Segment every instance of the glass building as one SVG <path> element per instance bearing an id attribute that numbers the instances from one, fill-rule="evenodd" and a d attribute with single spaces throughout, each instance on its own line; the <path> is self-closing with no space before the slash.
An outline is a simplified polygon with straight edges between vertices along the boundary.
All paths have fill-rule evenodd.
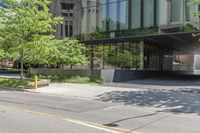
<path id="1" fill-rule="evenodd" d="M 121 37 L 122 38 L 131 36 L 156 35 L 175 32 L 182 32 L 187 23 L 190 22 L 190 11 L 189 0 L 91 0 L 81 0 L 81 34 L 89 35 L 91 33 L 98 33 L 103 36 L 94 36 L 90 39 L 114 38 L 113 39 Z M 92 49 L 92 55 L 90 55 L 92 59 L 92 68 L 97 69 L 118 69 L 141 70 L 173 70 L 173 48 L 167 47 L 158 41 L 147 39 L 125 41 L 127 39 L 123 39 L 109 44 L 109 40 L 102 42 L 104 43 L 90 44 L 88 42 L 88 48 Z"/>
<path id="2" fill-rule="evenodd" d="M 126 36 L 142 34 L 149 33 L 165 32 L 170 29 L 174 32 L 175 31 L 179 31 L 181 27 L 183 27 L 190 19 L 189 0 L 81 0 L 81 28 L 80 32 L 86 34 L 97 31 L 99 32 L 106 33 L 108 37 L 113 37 Z"/>
<path id="3" fill-rule="evenodd" d="M 58 38 L 69 37 L 78 39 L 87 46 L 88 50 L 87 54 L 90 60 L 89 68 L 96 70 L 115 70 L 144 71 L 172 71 L 173 69 L 174 59 L 176 51 L 187 50 L 187 41 L 189 45 L 189 41 L 184 39 L 193 40 L 191 34 L 184 34 L 188 32 L 196 32 L 199 25 L 193 25 L 191 12 L 195 10 L 191 10 L 190 0 L 58 0 L 56 4 L 54 0 L 52 8 L 55 15 L 61 15 L 65 17 L 63 24 L 56 27 L 57 29 L 56 35 Z"/>

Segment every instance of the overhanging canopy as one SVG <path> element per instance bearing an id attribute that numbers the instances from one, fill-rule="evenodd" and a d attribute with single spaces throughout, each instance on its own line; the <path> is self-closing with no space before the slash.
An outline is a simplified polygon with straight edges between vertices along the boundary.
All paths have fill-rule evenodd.
<path id="1" fill-rule="evenodd" d="M 199 53 L 200 55 L 200 43 L 198 37 L 194 37 L 194 34 L 196 34 L 199 32 L 192 32 L 188 33 L 184 32 L 178 33 L 169 33 L 161 35 L 150 35 L 134 36 L 122 37 L 110 38 L 98 39 L 86 41 L 81 42 L 87 45 L 96 45 L 101 44 L 116 43 L 134 41 L 151 41 L 157 43 L 158 43 L 161 45 L 169 47 L 181 52 L 185 53 L 189 53 L 194 54 L 194 53 L 198 54 Z"/>

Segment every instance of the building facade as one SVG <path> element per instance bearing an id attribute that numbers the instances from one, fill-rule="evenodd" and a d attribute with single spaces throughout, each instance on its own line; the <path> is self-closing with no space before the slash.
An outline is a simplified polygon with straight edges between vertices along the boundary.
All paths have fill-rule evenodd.
<path id="1" fill-rule="evenodd" d="M 189 0 L 53 0 L 52 4 L 51 9 L 54 15 L 62 15 L 64 18 L 63 24 L 57 27 L 57 37 L 74 37 L 81 34 L 89 34 L 97 31 L 103 33 L 107 33 L 107 37 L 115 37 L 122 36 L 143 34 L 146 32 L 154 33 L 157 32 L 175 32 L 186 25 L 191 20 Z"/>
<path id="2" fill-rule="evenodd" d="M 193 37 L 191 32 L 198 32 L 199 22 L 192 22 L 195 18 L 192 14 L 193 12 L 198 11 L 198 7 L 193 7 L 190 0 L 53 0 L 51 7 L 51 11 L 56 16 L 63 16 L 64 18 L 63 24 L 56 26 L 56 37 L 60 38 L 69 37 L 78 39 L 88 47 L 88 56 L 90 60 L 89 68 L 96 70 L 128 70 L 130 75 L 132 71 L 171 71 L 176 70 L 192 71 L 196 68 L 199 68 L 199 52 L 198 42 Z M 190 56 L 193 62 L 191 63 Z"/>

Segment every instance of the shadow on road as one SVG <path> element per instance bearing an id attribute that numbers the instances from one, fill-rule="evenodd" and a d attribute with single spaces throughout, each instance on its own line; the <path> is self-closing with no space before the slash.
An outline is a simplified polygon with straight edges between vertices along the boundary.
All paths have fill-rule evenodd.
<path id="1" fill-rule="evenodd" d="M 193 87 L 200 88 L 200 76 L 185 76 L 181 77 L 166 77 L 152 78 L 136 80 L 129 81 L 118 83 L 105 84 L 105 86 L 120 87 L 132 88 L 133 87 L 136 85 L 149 86 L 162 86 L 179 87 Z"/>
<path id="2" fill-rule="evenodd" d="M 136 80 L 126 82 L 124 83 L 135 84 L 148 85 L 163 86 L 199 86 L 200 88 L 200 78 L 190 77 L 191 78 L 187 77 L 178 78 L 168 77 L 169 78 L 165 77 L 163 78 L 154 78 L 150 79 Z"/>
<path id="3" fill-rule="evenodd" d="M 111 102 L 118 103 L 126 105 L 130 105 L 146 107 L 152 107 L 156 108 L 161 109 L 167 112 L 180 113 L 188 113 L 200 115 L 200 94 L 198 93 L 190 93 L 178 92 L 156 91 L 115 91 L 111 92 L 108 92 L 97 96 L 98 98 L 96 99 L 102 101 L 107 102 Z"/>

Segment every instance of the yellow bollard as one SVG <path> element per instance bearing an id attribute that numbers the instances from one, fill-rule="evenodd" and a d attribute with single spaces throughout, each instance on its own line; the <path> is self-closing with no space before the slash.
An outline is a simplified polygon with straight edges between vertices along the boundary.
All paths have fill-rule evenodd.
<path id="1" fill-rule="evenodd" d="M 34 89 L 37 89 L 38 87 L 38 78 L 36 74 L 34 77 Z"/>

